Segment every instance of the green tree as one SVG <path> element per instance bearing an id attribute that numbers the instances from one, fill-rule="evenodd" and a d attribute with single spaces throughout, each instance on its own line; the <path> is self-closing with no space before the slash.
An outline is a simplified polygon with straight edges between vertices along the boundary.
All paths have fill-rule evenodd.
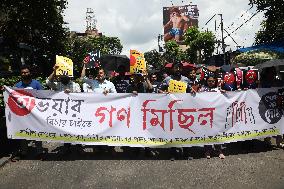
<path id="1" fill-rule="evenodd" d="M 180 47 L 175 41 L 171 40 L 166 43 L 164 47 L 165 49 L 165 51 L 163 55 L 164 59 L 169 62 L 183 61 L 187 61 L 188 60 L 188 56 L 187 56 L 186 52 L 183 52 Z"/>
<path id="2" fill-rule="evenodd" d="M 162 69 L 164 64 L 164 60 L 162 56 L 158 51 L 154 49 L 154 50 L 149 51 L 144 53 L 145 60 L 147 61 L 147 64 L 152 66 L 154 68 L 152 69 L 160 70 Z"/>
<path id="3" fill-rule="evenodd" d="M 270 51 L 264 50 L 260 50 L 258 51 L 252 51 L 243 53 L 237 56 L 232 60 L 234 64 L 243 64 L 247 66 L 254 66 L 258 64 L 263 63 L 269 60 L 275 59 L 279 59 L 283 58 L 283 54 L 278 53 Z"/>
<path id="4" fill-rule="evenodd" d="M 65 45 L 65 49 L 66 47 L 67 51 L 66 55 L 73 60 L 75 72 L 79 72 L 81 68 L 81 64 L 84 58 L 86 57 L 87 53 L 91 52 L 95 50 L 100 50 L 101 55 L 112 54 L 120 54 L 122 50 L 123 47 L 121 43 L 119 38 L 115 37 L 109 37 L 105 36 L 99 37 L 77 37 L 75 34 L 68 39 L 66 44 Z"/>
<path id="5" fill-rule="evenodd" d="M 197 27 L 192 27 L 187 30 L 185 34 L 185 42 L 188 47 L 189 47 L 186 51 L 191 62 L 194 63 L 200 63 L 205 61 L 211 57 L 214 51 L 215 47 L 215 37 L 213 33 L 211 32 L 205 32 L 199 31 Z"/>
<path id="6" fill-rule="evenodd" d="M 256 5 L 258 11 L 265 11 L 265 19 L 262 23 L 262 29 L 256 34 L 255 41 L 256 44 L 260 44 L 264 43 L 277 41 L 280 40 L 284 40 L 284 34 L 283 36 L 284 30 L 284 5 L 283 0 L 250 0 L 250 4 L 252 5 Z"/>
<path id="7" fill-rule="evenodd" d="M 67 29 L 65 28 L 62 14 L 67 4 L 67 0 L 20 0 L 16 1 L 6 0 L 2 0 L 0 4 L 0 36 L 3 37 L 3 45 L 8 49 L 7 56 L 20 57 L 19 44 L 22 43 L 26 44 L 32 48 L 33 58 L 32 63 L 39 63 L 39 66 L 46 70 L 47 68 L 51 68 L 54 63 L 55 57 L 56 54 L 60 54 L 64 52 L 64 42 L 66 38 L 66 33 Z M 14 62 L 19 61 L 18 59 Z"/>

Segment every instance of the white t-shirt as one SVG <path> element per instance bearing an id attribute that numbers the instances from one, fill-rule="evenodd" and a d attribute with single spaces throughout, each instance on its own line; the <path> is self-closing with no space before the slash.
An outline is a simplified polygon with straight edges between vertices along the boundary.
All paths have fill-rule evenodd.
<path id="1" fill-rule="evenodd" d="M 117 93 L 115 87 L 113 83 L 107 80 L 105 80 L 101 83 L 97 80 L 88 79 L 87 77 L 84 77 L 83 80 L 85 83 L 91 86 L 92 86 L 93 92 L 96 93 L 101 93 L 101 95 L 104 91 L 108 91 L 108 93 Z"/>

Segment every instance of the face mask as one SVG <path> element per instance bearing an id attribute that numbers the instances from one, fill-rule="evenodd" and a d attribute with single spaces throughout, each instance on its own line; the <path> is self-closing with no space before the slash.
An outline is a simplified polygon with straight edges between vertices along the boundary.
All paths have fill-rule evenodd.
<path id="1" fill-rule="evenodd" d="M 64 85 L 66 85 L 70 82 L 70 78 L 67 76 L 62 76 L 60 79 L 61 83 Z"/>

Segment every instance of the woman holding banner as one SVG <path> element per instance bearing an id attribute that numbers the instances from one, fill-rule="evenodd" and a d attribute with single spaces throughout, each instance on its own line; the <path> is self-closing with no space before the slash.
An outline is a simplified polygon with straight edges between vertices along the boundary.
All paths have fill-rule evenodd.
<path id="1" fill-rule="evenodd" d="M 203 85 L 199 91 L 200 92 L 220 92 L 224 93 L 225 91 L 217 87 L 217 77 L 216 79 L 215 74 L 210 74 L 212 75 L 209 75 L 206 81 L 205 85 Z M 211 145 L 205 145 L 205 155 L 207 159 L 209 159 L 211 158 L 211 154 L 212 150 L 213 149 Z M 221 159 L 225 159 L 225 156 L 222 151 L 222 146 L 220 145 L 214 145 L 215 150 L 217 150 L 219 155 L 220 160 Z"/>

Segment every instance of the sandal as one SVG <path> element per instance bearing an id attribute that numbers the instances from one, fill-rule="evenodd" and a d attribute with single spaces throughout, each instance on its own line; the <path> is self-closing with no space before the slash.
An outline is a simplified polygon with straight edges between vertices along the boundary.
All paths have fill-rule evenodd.
<path id="1" fill-rule="evenodd" d="M 225 155 L 222 153 L 220 153 L 219 156 L 220 159 L 225 159 Z"/>

